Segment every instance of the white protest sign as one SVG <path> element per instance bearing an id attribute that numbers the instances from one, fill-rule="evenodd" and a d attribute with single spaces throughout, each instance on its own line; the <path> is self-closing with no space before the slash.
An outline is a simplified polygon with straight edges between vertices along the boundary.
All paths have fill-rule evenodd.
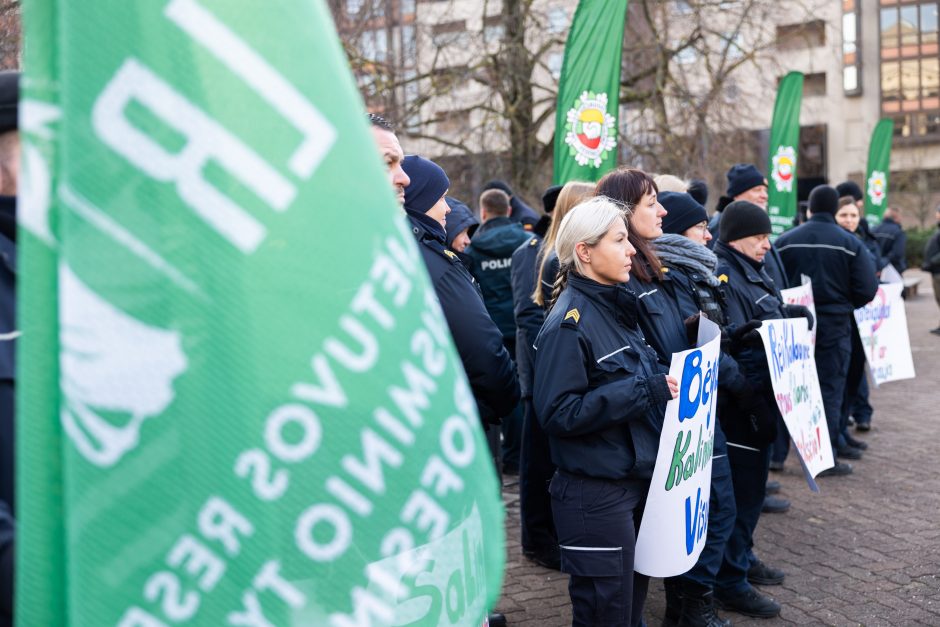
<path id="1" fill-rule="evenodd" d="M 675 576 L 687 572 L 696 562 L 706 540 L 714 432 L 720 346 L 720 328 L 702 316 L 700 320 L 698 348 L 673 354 L 669 374 L 680 382 L 679 397 L 667 404 L 656 464 L 636 546 L 634 567 L 637 572 L 656 577 Z"/>
<path id="2" fill-rule="evenodd" d="M 778 407 L 797 450 L 811 489 L 818 491 L 813 479 L 818 473 L 834 465 L 833 455 L 807 321 L 804 317 L 789 319 L 764 321 L 759 330 L 767 358 L 774 394 Z"/>
<path id="3" fill-rule="evenodd" d="M 809 309 L 813 317 L 814 321 L 817 320 L 811 278 L 804 274 L 801 277 L 801 285 L 797 287 L 781 290 L 781 296 L 786 304 L 806 306 Z M 814 352 L 816 341 L 816 328 L 814 324 L 814 328 L 810 331 L 811 337 L 811 347 Z"/>
<path id="4" fill-rule="evenodd" d="M 883 283 L 903 283 L 903 277 L 892 264 L 889 264 L 883 268 L 880 275 L 880 281 Z"/>
<path id="5" fill-rule="evenodd" d="M 862 308 L 857 309 L 854 313 L 859 333 L 873 380 L 876 385 L 886 382 L 911 378 L 915 376 L 907 325 L 905 307 L 902 297 L 903 283 L 881 284 L 874 299 Z"/>

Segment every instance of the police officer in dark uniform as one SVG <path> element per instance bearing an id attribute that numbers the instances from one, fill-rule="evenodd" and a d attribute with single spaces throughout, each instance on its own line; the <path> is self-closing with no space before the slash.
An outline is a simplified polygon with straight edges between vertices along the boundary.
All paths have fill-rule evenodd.
<path id="1" fill-rule="evenodd" d="M 752 339 L 752 346 L 739 351 L 736 357 L 742 370 L 754 386 L 759 389 L 767 411 L 753 414 L 759 421 L 750 421 L 733 405 L 722 406 L 719 418 L 728 440 L 728 458 L 731 466 L 737 514 L 716 582 L 715 599 L 720 606 L 749 616 L 772 617 L 780 613 L 780 605 L 752 587 L 753 583 L 770 585 L 783 583 L 784 573 L 763 563 L 752 554 L 753 536 L 764 500 L 770 457 L 770 450 L 780 418 L 775 403 L 765 354 L 755 329 Z M 716 272 L 726 287 L 728 328 L 731 332 L 759 326 L 759 321 L 799 316 L 812 318 L 805 307 L 784 305 L 777 286 L 764 269 L 764 261 L 771 248 L 769 237 L 772 230 L 770 219 L 762 208 L 748 201 L 734 201 L 723 212 L 715 252 L 719 260 Z"/>
<path id="2" fill-rule="evenodd" d="M 781 235 L 776 244 L 793 282 L 803 273 L 812 279 L 816 311 L 819 318 L 815 356 L 830 437 L 837 456 L 859 458 L 861 454 L 840 437 L 845 427 L 842 423 L 848 398 L 846 382 L 851 352 L 853 310 L 871 301 L 877 292 L 878 283 L 873 260 L 859 239 L 836 224 L 834 217 L 838 209 L 839 195 L 832 187 L 821 185 L 812 190 L 809 200 L 809 209 L 812 215 L 806 223 Z M 820 475 L 842 475 L 851 473 L 851 466 L 840 462 Z"/>
<path id="3" fill-rule="evenodd" d="M 402 166 L 412 182 L 405 189 L 405 209 L 459 354 L 484 421 L 493 422 L 510 411 L 518 403 L 520 396 L 518 383 L 512 361 L 503 344 L 502 335 L 486 311 L 479 291 L 469 273 L 456 255 L 445 247 L 446 232 L 443 225 L 428 213 L 440 210 L 446 216 L 444 196 L 449 186 L 449 181 L 441 168 L 429 160 L 413 155 L 404 158 Z"/>
<path id="4" fill-rule="evenodd" d="M 550 456 L 548 441 L 535 416 L 532 392 L 534 373 L 533 367 L 535 355 L 533 345 L 544 321 L 544 309 L 531 298 L 535 289 L 543 238 L 550 223 L 555 204 L 562 186 L 553 186 L 543 194 L 543 206 L 546 213 L 536 226 L 531 239 L 517 248 L 512 254 L 511 273 L 514 315 L 516 326 L 516 363 L 522 390 L 524 414 L 520 458 L 519 491 L 522 552 L 527 558 L 547 568 L 560 569 L 557 535 L 555 531 L 547 485 L 556 470 Z"/>
<path id="5" fill-rule="evenodd" d="M 15 506 L 15 410 L 14 401 L 15 379 L 15 343 L 18 332 L 16 317 L 16 200 L 18 184 L 17 178 L 19 153 L 18 121 L 19 72 L 0 72 L 0 627 L 9 627 L 13 620 L 13 596 L 15 525 L 13 514 Z"/>
<path id="6" fill-rule="evenodd" d="M 636 296 L 620 284 L 630 281 L 629 271 L 634 250 L 628 241 L 626 221 L 617 205 L 604 198 L 594 198 L 578 205 L 564 218 L 555 245 L 560 265 L 557 297 L 536 341 L 534 396 L 537 418 L 549 437 L 552 457 L 559 469 L 550 486 L 554 517 L 560 545 L 562 571 L 568 573 L 574 626 L 641 625 L 648 578 L 633 572 L 635 538 L 656 460 L 666 402 L 678 394 L 678 382 L 666 375 L 653 350 L 648 347 L 638 326 L 639 311 Z"/>

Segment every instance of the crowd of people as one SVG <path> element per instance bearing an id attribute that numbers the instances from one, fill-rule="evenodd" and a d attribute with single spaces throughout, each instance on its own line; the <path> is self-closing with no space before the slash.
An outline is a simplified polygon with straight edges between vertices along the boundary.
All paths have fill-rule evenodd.
<path id="1" fill-rule="evenodd" d="M 709 190 L 704 183 L 620 166 L 595 183 L 573 181 L 544 191 L 542 217 L 501 181 L 491 182 L 479 198 L 479 220 L 465 203 L 448 196 L 449 181 L 443 169 L 425 158 L 405 155 L 393 128 L 380 116 L 370 115 L 371 127 L 420 248 L 478 404 L 498 472 L 519 475 L 522 552 L 530 561 L 568 574 L 574 625 L 641 625 L 649 578 L 633 570 L 634 547 L 656 458 L 666 402 L 678 395 L 679 383 L 667 374 L 672 354 L 694 347 L 701 315 L 722 328 L 718 399 L 706 544 L 695 566 L 683 575 L 665 579 L 666 625 L 729 626 L 717 608 L 768 619 L 779 614 L 781 606 L 758 587 L 782 584 L 787 574 L 756 556 L 753 534 L 762 513 L 788 511 L 769 470 L 783 470 L 790 440 L 775 401 L 759 329 L 764 320 L 803 317 L 818 332 L 815 356 L 835 464 L 819 477 L 846 477 L 868 446 L 859 434 L 871 429 L 872 414 L 864 372 L 864 356 L 852 312 L 875 297 L 881 272 L 890 264 L 903 272 L 905 242 L 898 209 L 887 210 L 880 226 L 871 230 L 864 218 L 861 188 L 852 181 L 813 188 L 799 223 L 772 242 L 766 177 L 752 164 L 733 164 L 713 218 L 705 210 Z M 785 302 L 780 290 L 800 285 L 805 276 L 812 280 L 816 312 Z M 936 236 L 924 269 L 940 266 Z M 490 615 L 490 625 L 506 624 L 504 616 Z"/>

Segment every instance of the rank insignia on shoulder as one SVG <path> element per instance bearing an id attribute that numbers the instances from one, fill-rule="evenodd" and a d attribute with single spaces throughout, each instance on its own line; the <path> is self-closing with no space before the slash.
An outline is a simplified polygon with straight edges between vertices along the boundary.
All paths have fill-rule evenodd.
<path id="1" fill-rule="evenodd" d="M 723 283 L 727 283 L 728 282 L 728 278 L 727 274 L 722 274 L 717 277 L 719 281 Z"/>
<path id="2" fill-rule="evenodd" d="M 444 252 L 448 257 L 455 260 L 459 258 L 457 256 L 454 252 L 445 249 Z"/>
<path id="3" fill-rule="evenodd" d="M 534 237 L 530 239 L 530 241 L 529 246 L 531 247 L 537 245 L 538 241 L 535 237 Z"/>
<path id="4" fill-rule="evenodd" d="M 580 314 L 577 308 L 573 308 L 567 312 L 563 321 L 566 321 L 572 318 L 576 324 L 580 321 Z"/>

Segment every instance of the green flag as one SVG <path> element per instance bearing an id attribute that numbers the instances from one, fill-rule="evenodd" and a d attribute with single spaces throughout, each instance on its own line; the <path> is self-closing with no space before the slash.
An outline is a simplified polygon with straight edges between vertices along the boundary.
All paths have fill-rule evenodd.
<path id="1" fill-rule="evenodd" d="M 554 153 L 554 184 L 563 184 L 571 180 L 596 181 L 616 165 L 622 44 L 627 4 L 627 0 L 581 0 L 576 10 L 566 44 L 562 71 L 558 89 Z"/>
<path id="2" fill-rule="evenodd" d="M 872 134 L 870 143 L 866 177 L 865 200 L 865 215 L 871 227 L 880 223 L 884 210 L 888 205 L 890 166 L 890 158 L 894 124 L 892 119 L 882 118 L 877 124 Z"/>
<path id="3" fill-rule="evenodd" d="M 472 396 L 411 234 L 401 217 L 325 3 L 285 0 L 271 4 L 212 0 L 92 0 L 82 3 L 31 0 L 25 4 L 27 50 L 23 100 L 23 172 L 21 212 L 19 459 L 18 625 L 156 627 L 175 625 L 478 625 L 499 593 L 504 562 L 502 505 Z"/>
<path id="4" fill-rule="evenodd" d="M 770 133 L 768 170 L 770 174 L 768 178 L 768 211 L 772 226 L 774 239 L 785 230 L 791 227 L 797 210 L 797 167 L 800 125 L 799 118 L 803 85 L 803 74 L 799 72 L 789 72 L 780 82 L 777 94 Z"/>

